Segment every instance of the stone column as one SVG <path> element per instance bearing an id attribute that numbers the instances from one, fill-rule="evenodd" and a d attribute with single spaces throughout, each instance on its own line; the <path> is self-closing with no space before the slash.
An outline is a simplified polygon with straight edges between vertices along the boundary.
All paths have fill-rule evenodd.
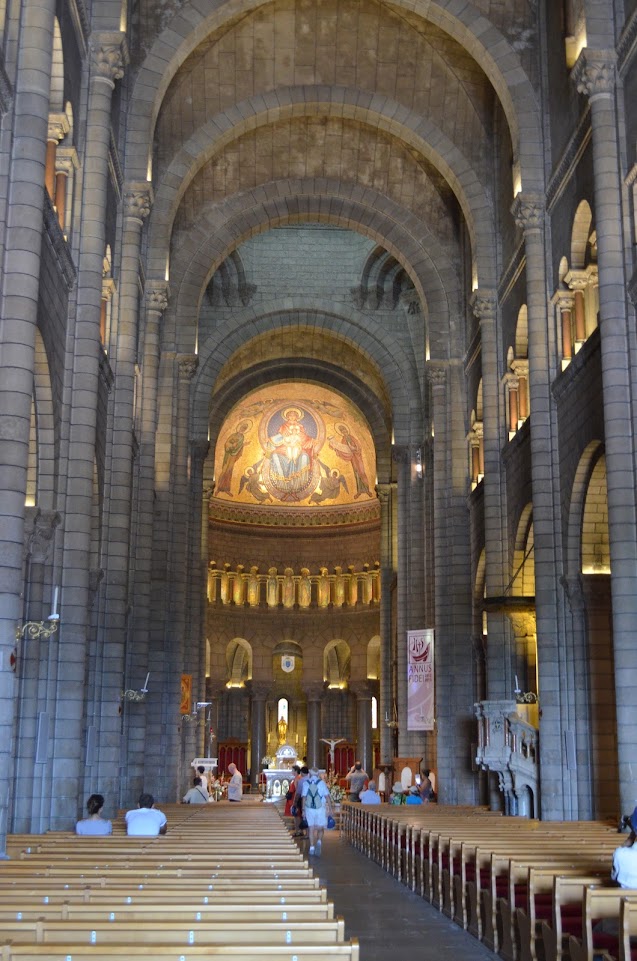
<path id="1" fill-rule="evenodd" d="M 635 470 L 635 413 L 631 387 L 629 328 L 626 307 L 622 202 L 621 160 L 618 147 L 618 120 L 615 99 L 616 71 L 614 50 L 596 51 L 584 47 L 572 72 L 578 91 L 586 95 L 590 102 L 595 184 L 595 220 L 598 256 L 600 333 L 601 347 L 610 548 L 617 743 L 621 811 L 632 811 L 637 795 L 637 728 L 634 723 L 634 691 L 637 678 L 634 631 L 637 618 L 637 527 L 634 482 Z M 634 328 L 634 315 L 629 325 Z"/>
<path id="2" fill-rule="evenodd" d="M 321 703 L 324 691 L 323 683 L 308 684 L 304 688 L 307 700 L 307 758 L 308 767 L 320 767 L 321 748 Z"/>
<path id="3" fill-rule="evenodd" d="M 392 639 L 392 651 L 394 694 L 398 718 L 398 732 L 392 739 L 394 748 L 401 757 L 409 754 L 409 738 L 407 732 L 406 679 L 407 662 L 406 645 L 406 633 L 410 626 L 411 614 L 410 591 L 411 522 L 410 511 L 412 463 L 411 458 L 411 449 L 409 445 L 396 445 L 393 450 L 393 459 L 397 466 L 397 590 L 395 635 Z M 388 716 L 393 719 L 393 704 Z"/>
<path id="4" fill-rule="evenodd" d="M 261 768 L 261 758 L 265 756 L 267 747 L 266 714 L 266 702 L 271 686 L 268 682 L 252 681 L 250 689 L 251 721 L 250 762 L 250 782 L 252 790 L 256 793 L 258 787 Z"/>
<path id="5" fill-rule="evenodd" d="M 379 716 L 381 765 L 393 765 L 393 747 L 391 733 L 384 720 L 386 716 L 391 718 L 393 710 L 392 631 L 392 589 L 395 577 L 394 546 L 394 504 L 396 485 L 391 483 L 378 484 L 376 490 L 381 509 L 381 540 L 380 549 L 381 577 L 381 591 L 379 616 L 380 624 L 380 685 Z"/>
<path id="6" fill-rule="evenodd" d="M 586 608 L 581 575 L 562 579 L 570 608 L 571 618 L 570 630 L 566 633 L 570 638 L 572 650 L 575 704 L 575 723 L 573 732 L 567 732 L 568 737 L 573 736 L 575 743 L 575 757 L 571 758 L 568 753 L 565 762 L 572 776 L 577 779 L 578 791 L 577 795 L 578 805 L 576 814 L 577 820 L 590 820 L 596 816 L 594 797 L 592 793 L 595 782 L 592 769 L 593 749 L 590 724 L 591 709 L 589 676 L 590 664 L 586 618 Z"/>
<path id="7" fill-rule="evenodd" d="M 206 590 L 207 582 L 206 572 L 207 564 L 202 557 L 202 536 L 201 523 L 196 523 L 196 519 L 202 516 L 203 472 L 204 463 L 209 450 L 208 439 L 190 444 L 190 485 L 188 505 L 188 513 L 192 521 L 189 526 L 189 534 L 187 550 L 187 582 L 188 602 L 186 607 L 185 630 L 186 643 L 184 660 L 186 673 L 191 674 L 193 679 L 193 702 L 204 701 L 205 675 L 201 675 L 201 653 L 204 641 L 201 595 Z M 184 765 L 188 765 L 194 756 L 198 756 L 202 732 L 205 725 L 205 711 L 197 711 L 197 721 L 188 727 L 184 741 L 185 754 Z"/>
<path id="8" fill-rule="evenodd" d="M 54 732 L 51 771 L 51 829 L 68 828 L 72 822 L 69 812 L 75 809 L 83 771 L 85 691 L 85 669 L 88 647 L 90 594 L 89 579 L 99 365 L 99 346 L 108 172 L 111 103 L 115 82 L 123 76 L 126 57 L 125 39 L 122 33 L 92 34 L 85 151 L 82 160 L 83 172 L 82 213 L 78 268 L 78 295 L 69 366 L 73 369 L 68 387 L 74 400 L 69 408 L 69 423 L 64 428 L 68 443 L 65 498 L 63 578 L 58 677 L 55 695 L 58 705 Z M 118 710 L 109 697 L 108 712 Z M 111 746 L 112 758 L 117 754 L 117 747 Z"/>
<path id="9" fill-rule="evenodd" d="M 114 384 L 110 423 L 111 442 L 108 448 L 107 486 L 109 494 L 105 512 L 105 522 L 110 534 L 104 545 L 106 590 L 108 597 L 108 613 L 99 647 L 97 689 L 94 701 L 94 715 L 97 719 L 95 754 L 99 766 L 101 791 L 125 804 L 120 775 L 121 764 L 128 770 L 128 758 L 121 759 L 121 722 L 118 699 L 121 688 L 140 690 L 150 668 L 147 650 L 136 651 L 137 637 L 129 617 L 129 607 L 135 605 L 135 595 L 129 596 L 129 563 L 136 558 L 136 546 L 131 541 L 131 505 L 133 501 L 133 473 L 136 450 L 133 437 L 139 293 L 139 257 L 143 222 L 150 212 L 151 196 L 150 184 L 127 186 L 124 199 L 118 310 L 112 319 L 110 363 L 114 374 Z M 145 727 L 145 709 L 125 702 L 122 706 L 125 718 L 122 730 L 138 738 Z M 131 752 L 139 768 L 143 754 L 143 744 L 138 741 Z"/>
<path id="10" fill-rule="evenodd" d="M 214 489 L 214 482 L 207 483 L 204 479 L 202 489 L 201 512 L 200 545 L 200 568 L 199 613 L 200 636 L 199 649 L 199 687 L 202 701 L 208 701 L 207 690 L 208 685 L 206 676 L 207 662 L 208 589 L 209 525 L 210 502 Z M 205 756 L 208 749 L 209 724 L 204 725 L 198 750 Z M 208 717 L 208 707 L 205 712 L 205 717 Z"/>
<path id="11" fill-rule="evenodd" d="M 357 745 L 356 758 L 361 761 L 364 770 L 368 773 L 371 779 L 373 776 L 373 750 L 371 718 L 371 708 L 372 690 L 367 682 L 358 682 L 351 688 L 357 699 Z"/>
<path id="12" fill-rule="evenodd" d="M 483 466 L 485 565 L 486 597 L 502 597 L 510 578 L 507 552 L 508 541 L 506 499 L 501 461 L 504 422 L 501 397 L 499 360 L 501 353 L 496 333 L 497 305 L 495 290 L 481 289 L 475 292 L 472 299 L 473 312 L 480 322 L 483 396 Z M 513 692 L 512 647 L 511 631 L 506 617 L 502 612 L 490 611 L 488 615 L 488 627 L 486 661 L 487 698 L 500 699 Z"/>
<path id="13" fill-rule="evenodd" d="M 544 212 L 541 197 L 519 194 L 511 209 L 517 225 L 523 230 L 525 244 L 528 323 L 530 407 L 532 422 L 531 436 L 534 551 L 540 728 L 541 816 L 547 820 L 572 818 L 571 795 L 576 795 L 576 787 L 565 768 L 563 755 L 564 731 L 572 706 L 568 700 L 572 677 L 568 661 L 557 592 L 556 572 L 562 569 L 561 548 L 555 534 L 561 530 L 559 491 L 554 460 L 557 448 L 555 414 L 550 387 L 552 372 L 556 369 L 557 353 L 547 322 L 547 297 L 544 238 Z"/>
<path id="14" fill-rule="evenodd" d="M 3 274 L 2 350 L 0 357 L 0 516 L 2 520 L 0 535 L 0 858 L 5 850 L 13 766 L 16 677 L 10 662 L 15 643 L 15 629 L 22 616 L 23 551 L 26 485 L 32 397 L 43 216 L 45 159 L 48 122 L 55 3 L 51 0 L 34 0 L 29 5 L 29 28 L 20 32 L 14 99 L 13 138 L 9 172 L 10 181 L 4 218 L 6 222 Z"/>
<path id="15" fill-rule="evenodd" d="M 134 640 L 128 661 L 131 685 L 135 686 L 151 671 L 147 702 L 161 696 L 162 676 L 151 656 L 150 643 L 151 599 L 150 593 L 154 522 L 155 470 L 155 436 L 157 420 L 157 389 L 159 362 L 161 317 L 168 304 L 168 288 L 165 282 L 147 280 L 144 291 L 145 322 L 143 330 L 143 347 L 140 391 L 137 417 L 139 425 L 138 484 L 138 509 L 133 521 L 135 528 L 135 546 L 132 619 Z M 127 752 L 124 790 L 127 798 L 138 796 L 144 786 L 144 764 L 147 728 L 147 709 L 136 711 L 135 724 L 125 725 Z"/>

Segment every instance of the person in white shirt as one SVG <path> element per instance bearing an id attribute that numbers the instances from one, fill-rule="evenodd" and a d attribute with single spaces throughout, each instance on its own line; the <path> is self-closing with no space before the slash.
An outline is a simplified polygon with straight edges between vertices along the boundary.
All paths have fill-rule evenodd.
<path id="1" fill-rule="evenodd" d="M 637 846 L 635 842 L 637 838 L 637 806 L 630 819 L 631 833 L 625 844 L 614 851 L 611 874 L 611 879 L 617 883 L 621 888 L 637 889 Z"/>
<path id="2" fill-rule="evenodd" d="M 153 837 L 166 834 L 167 830 L 167 818 L 160 810 L 154 808 L 154 799 L 152 795 L 147 793 L 142 793 L 139 798 L 138 807 L 126 813 L 125 818 L 128 836 L 138 836 Z"/>
<path id="3" fill-rule="evenodd" d="M 359 794 L 359 799 L 362 804 L 381 804 L 381 799 L 379 794 L 376 790 L 376 784 L 374 780 L 370 780 L 368 784 L 368 788 Z"/>
<path id="4" fill-rule="evenodd" d="M 235 764 L 231 763 L 228 767 L 228 771 L 231 776 L 227 791 L 228 800 L 232 802 L 240 802 L 242 798 L 242 786 L 243 784 L 242 775 L 238 770 Z"/>
<path id="5" fill-rule="evenodd" d="M 193 783 L 193 787 L 189 789 L 182 799 L 182 803 L 195 804 L 200 804 L 207 803 L 209 798 L 207 790 L 202 785 L 201 777 L 195 777 Z"/>

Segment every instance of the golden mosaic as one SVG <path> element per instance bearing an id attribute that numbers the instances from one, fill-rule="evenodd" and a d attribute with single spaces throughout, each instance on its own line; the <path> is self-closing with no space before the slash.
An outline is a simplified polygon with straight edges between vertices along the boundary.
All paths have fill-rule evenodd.
<path id="1" fill-rule="evenodd" d="M 215 454 L 215 498 L 219 501 L 279 508 L 313 510 L 375 501 L 375 451 L 369 428 L 357 408 L 341 396 L 325 388 L 305 383 L 287 383 L 259 389 L 235 406 L 228 416 L 220 433 Z"/>

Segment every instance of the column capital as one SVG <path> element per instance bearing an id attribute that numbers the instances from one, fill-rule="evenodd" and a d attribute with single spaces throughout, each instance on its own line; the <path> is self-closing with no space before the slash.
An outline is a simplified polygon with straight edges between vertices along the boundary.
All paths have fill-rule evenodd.
<path id="1" fill-rule="evenodd" d="M 564 277 L 564 281 L 568 286 L 570 291 L 574 292 L 579 291 L 585 291 L 590 285 L 590 274 L 588 270 L 584 269 L 571 269 Z"/>
<path id="2" fill-rule="evenodd" d="M 539 194 L 525 193 L 519 193 L 516 197 L 510 209 L 513 217 L 517 226 L 522 229 L 525 235 L 534 232 L 539 232 L 544 225 L 545 209 L 543 199 Z"/>
<path id="3" fill-rule="evenodd" d="M 124 215 L 126 219 L 130 219 L 138 221 L 140 226 L 150 213 L 151 208 L 154 197 L 151 182 L 131 182 L 126 184 L 124 192 Z"/>
<path id="4" fill-rule="evenodd" d="M 55 511 L 44 511 L 36 507 L 33 513 L 31 526 L 29 522 L 28 509 L 25 519 L 25 555 L 31 558 L 32 563 L 43 564 L 48 560 L 52 550 L 55 531 L 61 520 L 61 515 Z"/>
<path id="5" fill-rule="evenodd" d="M 372 696 L 374 696 L 374 690 L 368 680 L 360 680 L 350 683 L 350 690 L 355 695 L 358 700 L 371 700 Z"/>
<path id="6" fill-rule="evenodd" d="M 59 147 L 56 152 L 55 165 L 56 173 L 61 173 L 70 176 L 73 171 L 79 169 L 79 159 L 76 148 L 72 146 L 70 147 Z"/>
<path id="7" fill-rule="evenodd" d="M 445 389 L 447 384 L 447 368 L 445 364 L 428 362 L 426 368 L 428 378 L 433 390 L 440 389 Z"/>
<path id="8" fill-rule="evenodd" d="M 251 701 L 265 701 L 268 697 L 272 688 L 272 685 L 270 681 L 260 680 L 254 680 L 246 682 L 246 687 L 249 691 Z"/>
<path id="9" fill-rule="evenodd" d="M 571 289 L 558 288 L 552 298 L 552 303 L 557 306 L 560 311 L 569 311 L 573 309 L 574 305 L 574 293 Z"/>
<path id="10" fill-rule="evenodd" d="M 161 314 L 167 308 L 169 299 L 170 291 L 168 284 L 166 282 L 157 280 L 148 280 L 145 285 L 144 292 L 146 307 L 148 311 L 152 311 Z"/>
<path id="11" fill-rule="evenodd" d="M 483 288 L 478 288 L 472 293 L 470 302 L 474 315 L 481 322 L 487 319 L 491 319 L 495 318 L 497 307 L 497 294 L 495 289 Z"/>
<path id="12" fill-rule="evenodd" d="M 575 85 L 578 93 L 582 93 L 591 101 L 602 96 L 611 97 L 616 85 L 616 66 L 617 56 L 615 50 L 595 50 L 585 47 L 580 53 L 576 62 L 571 71 L 571 80 Z"/>
<path id="13" fill-rule="evenodd" d="M 191 453 L 193 461 L 202 464 L 208 454 L 210 447 L 210 442 L 206 439 L 204 440 L 193 441 L 191 444 Z"/>
<path id="14" fill-rule="evenodd" d="M 325 692 L 325 686 L 324 682 L 311 682 L 302 687 L 308 701 L 321 701 Z"/>
<path id="15" fill-rule="evenodd" d="M 178 355 L 177 358 L 180 379 L 186 381 L 191 381 L 195 376 L 198 366 L 198 359 L 197 355 Z"/>
<path id="16" fill-rule="evenodd" d="M 48 126 L 47 139 L 56 143 L 56 144 L 63 140 L 65 136 L 69 133 L 70 125 L 67 114 L 63 112 L 49 114 L 48 121 Z"/>
<path id="17" fill-rule="evenodd" d="M 383 482 L 376 484 L 375 489 L 378 499 L 381 505 L 381 509 L 386 508 L 389 504 L 391 500 L 392 494 L 396 489 L 396 482 Z"/>
<path id="18" fill-rule="evenodd" d="M 116 80 L 122 79 L 126 67 L 129 61 L 129 53 L 125 34 L 117 31 L 109 32 L 92 32 L 89 42 L 92 72 L 92 79 L 108 84 L 113 89 Z"/>

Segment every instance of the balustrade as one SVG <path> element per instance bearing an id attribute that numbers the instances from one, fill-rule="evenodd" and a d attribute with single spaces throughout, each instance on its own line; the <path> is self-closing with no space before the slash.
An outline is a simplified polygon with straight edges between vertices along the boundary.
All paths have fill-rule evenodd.
<path id="1" fill-rule="evenodd" d="M 512 700 L 482 701 L 475 705 L 475 712 L 478 719 L 478 742 L 476 762 L 482 769 L 497 773 L 500 789 L 504 796 L 505 813 L 523 816 L 537 816 L 538 776 L 538 730 L 520 715 L 516 701 Z"/>
<path id="2" fill-rule="evenodd" d="M 213 604 L 255 607 L 277 608 L 281 605 L 286 608 L 334 607 L 377 606 L 381 597 L 379 564 L 366 564 L 358 572 L 351 564 L 346 571 L 337 566 L 331 574 L 326 567 L 313 574 L 305 566 L 297 572 L 292 568 L 287 566 L 281 574 L 273 567 L 260 574 L 256 566 L 237 565 L 233 570 L 228 562 L 219 567 L 216 562 L 211 562 L 208 573 L 208 601 Z"/>

